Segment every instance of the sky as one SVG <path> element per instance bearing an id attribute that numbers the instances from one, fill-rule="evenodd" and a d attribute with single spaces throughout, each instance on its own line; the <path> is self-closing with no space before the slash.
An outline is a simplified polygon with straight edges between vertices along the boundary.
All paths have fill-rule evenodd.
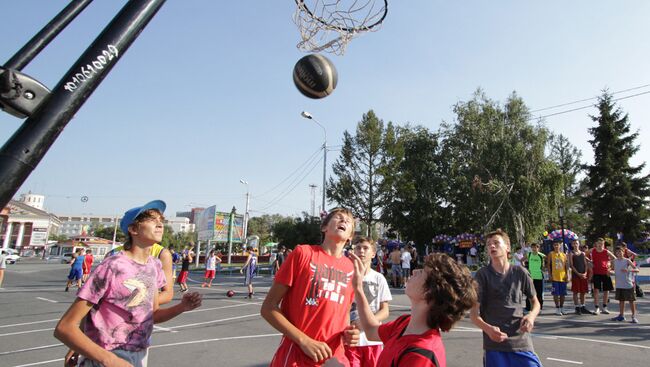
<path id="1" fill-rule="evenodd" d="M 301 36 L 292 19 L 296 7 L 293 0 L 188 0 L 167 2 L 75 116 L 18 192 L 44 194 L 46 210 L 58 215 L 116 215 L 155 198 L 167 201 L 168 215 L 194 207 L 216 205 L 219 211 L 245 212 L 247 191 L 250 195 L 250 216 L 269 214 L 297 215 L 311 211 L 311 184 L 318 185 L 315 199 L 317 211 L 321 201 L 323 129 L 299 114 L 306 110 L 325 127 L 328 146 L 328 176 L 339 151 L 344 131 L 354 132 L 363 114 L 372 109 L 385 123 L 422 125 L 435 132 L 443 121 L 454 122 L 453 104 L 469 100 L 479 87 L 492 99 L 502 102 L 515 91 L 538 116 L 546 116 L 543 123 L 553 132 L 567 136 L 582 152 L 585 163 L 594 161 L 588 129 L 595 125 L 588 115 L 597 113 L 593 107 L 565 112 L 576 108 L 592 106 L 605 87 L 615 95 L 619 107 L 628 114 L 632 130 L 639 132 L 640 150 L 631 162 L 638 165 L 650 158 L 650 49 L 648 45 L 650 2 L 643 0 L 616 1 L 594 0 L 527 2 L 511 0 L 493 1 L 390 0 L 388 14 L 380 30 L 353 39 L 343 56 L 325 54 L 336 66 L 339 77 L 336 91 L 325 99 L 313 100 L 302 96 L 292 83 L 292 68 L 305 53 L 295 47 Z M 44 50 L 23 71 L 52 89 L 126 1 L 98 0 L 90 5 Z M 2 1 L 0 59 L 7 60 L 68 3 L 63 0 Z M 24 121 L 0 111 L 0 141 L 4 144 Z"/>

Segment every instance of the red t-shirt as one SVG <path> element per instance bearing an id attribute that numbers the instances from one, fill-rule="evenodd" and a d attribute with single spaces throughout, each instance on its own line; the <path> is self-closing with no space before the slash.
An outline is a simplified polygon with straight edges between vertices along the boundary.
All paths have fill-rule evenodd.
<path id="1" fill-rule="evenodd" d="M 425 367 L 434 366 L 430 359 L 418 353 L 413 352 L 407 353 L 403 353 L 407 348 L 416 347 L 431 351 L 433 352 L 439 364 L 439 367 L 446 367 L 446 357 L 445 350 L 440 333 L 438 329 L 432 329 L 420 335 L 403 335 L 411 317 L 410 315 L 404 315 L 391 322 L 381 325 L 378 330 L 379 337 L 384 344 L 384 348 L 375 367 L 384 367 L 399 366 L 420 366 Z"/>
<path id="2" fill-rule="evenodd" d="M 595 248 L 591 250 L 590 255 L 593 262 L 593 274 L 602 275 L 609 275 L 609 262 L 610 260 L 608 255 L 608 251 L 604 248 L 602 252 L 598 252 Z"/>
<path id="3" fill-rule="evenodd" d="M 85 254 L 83 268 L 84 273 L 90 273 L 94 259 L 92 254 L 87 254 L 86 256 Z"/>
<path id="4" fill-rule="evenodd" d="M 342 332 L 348 325 L 349 312 L 353 299 L 353 289 L 351 283 L 354 270 L 352 261 L 346 257 L 336 258 L 325 253 L 321 246 L 307 245 L 299 245 L 289 255 L 283 263 L 276 275 L 274 281 L 288 286 L 289 290 L 284 296 L 280 307 L 283 314 L 292 324 L 314 340 L 323 341 L 327 343 L 336 357 L 345 365 L 349 365 L 345 355 L 341 336 Z M 299 346 L 292 342 L 289 338 L 283 337 L 280 345 L 272 361 L 270 366 L 320 366 L 303 353 Z"/>

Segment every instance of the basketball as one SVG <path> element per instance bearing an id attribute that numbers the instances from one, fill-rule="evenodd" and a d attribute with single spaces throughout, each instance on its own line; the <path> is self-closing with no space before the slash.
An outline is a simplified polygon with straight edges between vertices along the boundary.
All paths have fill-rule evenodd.
<path id="1" fill-rule="evenodd" d="M 317 54 L 310 54 L 300 59 L 295 65 L 293 71 L 293 81 L 299 91 L 308 98 L 317 99 L 323 98 L 329 95 L 333 92 L 337 85 L 338 75 L 333 63 L 327 57 Z"/>
<path id="2" fill-rule="evenodd" d="M 228 298 L 229 297 L 233 297 L 235 294 L 236 293 L 232 290 L 228 290 L 226 294 Z"/>

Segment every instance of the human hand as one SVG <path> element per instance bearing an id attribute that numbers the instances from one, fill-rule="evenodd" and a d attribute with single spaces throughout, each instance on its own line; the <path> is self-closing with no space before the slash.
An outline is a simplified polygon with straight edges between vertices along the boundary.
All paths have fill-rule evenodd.
<path id="1" fill-rule="evenodd" d="M 328 344 L 324 342 L 317 341 L 313 339 L 307 337 L 307 340 L 301 343 L 300 342 L 300 347 L 303 352 L 304 353 L 315 362 L 322 361 L 328 359 L 332 356 L 332 352 Z"/>
<path id="2" fill-rule="evenodd" d="M 505 333 L 501 332 L 500 328 L 495 326 L 490 326 L 486 333 L 491 340 L 495 342 L 500 343 L 508 339 L 508 335 Z"/>
<path id="3" fill-rule="evenodd" d="M 628 271 L 628 269 L 626 268 L 624 268 L 620 270 L 624 273 L 627 273 Z"/>
<path id="4" fill-rule="evenodd" d="M 75 352 L 76 351 L 70 349 L 66 354 L 64 360 L 64 367 L 76 367 L 79 361 L 79 354 Z"/>
<path id="5" fill-rule="evenodd" d="M 200 293 L 196 292 L 191 292 L 189 293 L 185 293 L 182 298 L 181 303 L 183 307 L 183 311 L 189 311 L 197 308 L 201 306 L 202 300 L 202 296 Z"/>
<path id="6" fill-rule="evenodd" d="M 579 277 L 582 279 L 587 279 L 587 273 L 579 273 Z"/>
<path id="7" fill-rule="evenodd" d="M 531 332 L 533 330 L 535 319 L 531 316 L 533 315 L 528 314 L 521 319 L 519 331 L 523 333 L 527 332 Z"/>
<path id="8" fill-rule="evenodd" d="M 363 278 L 366 272 L 366 268 L 362 261 L 358 256 L 351 252 L 350 253 L 350 257 L 354 264 L 354 272 L 352 282 L 352 286 L 357 290 L 363 290 Z"/>
<path id="9" fill-rule="evenodd" d="M 356 346 L 359 342 L 360 335 L 360 331 L 356 324 L 359 321 L 354 321 L 356 322 L 352 324 L 345 329 L 342 335 L 344 345 L 351 346 Z"/>

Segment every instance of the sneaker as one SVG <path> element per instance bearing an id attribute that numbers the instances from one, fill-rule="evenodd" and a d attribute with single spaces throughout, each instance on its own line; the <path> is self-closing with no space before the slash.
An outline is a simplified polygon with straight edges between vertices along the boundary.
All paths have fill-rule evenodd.
<path id="1" fill-rule="evenodd" d="M 640 323 L 639 322 L 637 318 L 636 317 L 632 317 L 631 321 L 629 322 L 636 324 Z"/>
<path id="2" fill-rule="evenodd" d="M 586 310 L 586 306 L 582 306 L 581 305 L 580 310 L 582 314 L 586 314 L 589 315 L 594 313 L 592 312 L 587 309 Z"/>
<path id="3" fill-rule="evenodd" d="M 561 310 L 559 309 L 561 308 L 556 308 L 555 315 L 558 316 L 562 316 L 563 314 Z"/>
<path id="4" fill-rule="evenodd" d="M 582 311 L 580 307 L 575 307 L 575 314 L 577 315 L 581 315 L 582 313 Z"/>
<path id="5" fill-rule="evenodd" d="M 608 307 L 603 307 L 602 310 L 602 314 L 610 314 L 610 313 L 607 308 Z"/>
<path id="6" fill-rule="evenodd" d="M 595 315 L 599 315 L 601 312 L 600 308 L 596 307 L 595 311 L 592 313 Z"/>
<path id="7" fill-rule="evenodd" d="M 625 317 L 621 315 L 618 316 L 611 319 L 612 321 L 616 321 L 621 322 L 626 321 Z"/>

